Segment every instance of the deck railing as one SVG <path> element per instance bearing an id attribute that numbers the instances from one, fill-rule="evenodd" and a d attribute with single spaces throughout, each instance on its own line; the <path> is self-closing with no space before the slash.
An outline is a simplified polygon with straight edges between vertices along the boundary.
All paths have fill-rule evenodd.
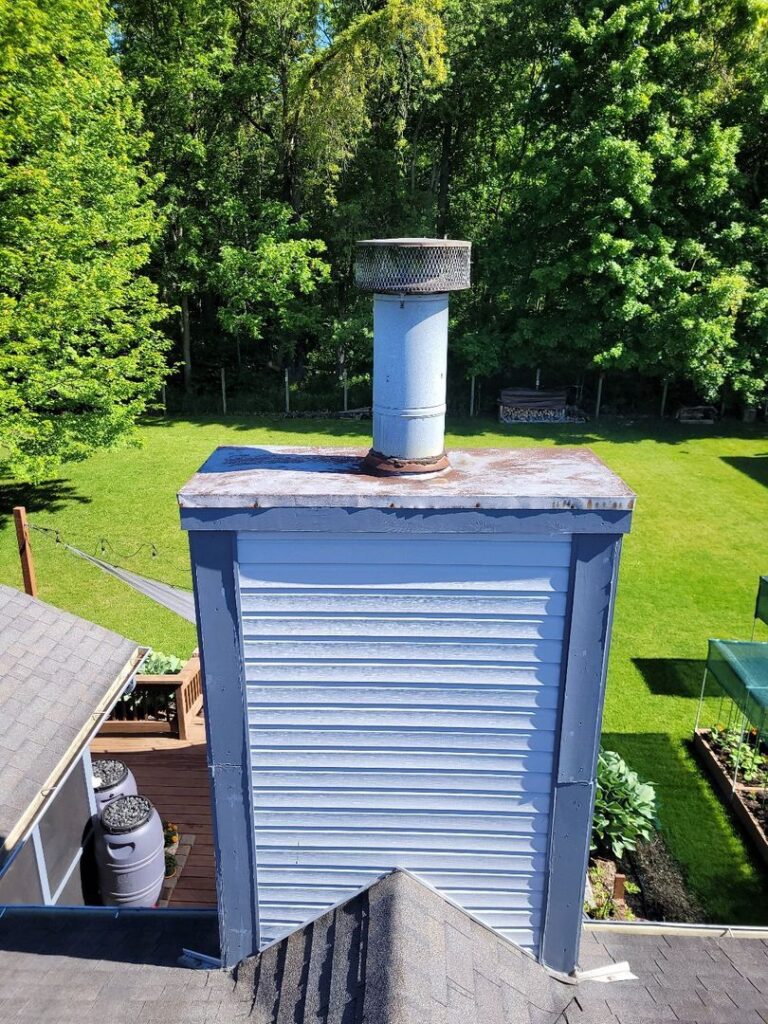
<path id="1" fill-rule="evenodd" d="M 195 653 L 185 664 L 179 674 L 155 675 L 136 675 L 134 690 L 119 701 L 100 731 L 102 735 L 172 734 L 182 740 L 188 739 L 189 729 L 203 702 L 202 678 L 199 658 Z"/>

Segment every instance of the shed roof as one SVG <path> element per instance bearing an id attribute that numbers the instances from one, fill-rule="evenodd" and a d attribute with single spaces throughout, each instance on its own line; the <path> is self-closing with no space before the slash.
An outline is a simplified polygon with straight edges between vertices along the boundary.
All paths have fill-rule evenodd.
<path id="1" fill-rule="evenodd" d="M 546 448 L 457 450 L 449 452 L 451 468 L 444 473 L 410 477 L 380 477 L 365 472 L 360 463 L 365 453 L 362 449 L 326 447 L 234 447 L 219 447 L 178 494 L 181 508 L 257 508 L 286 507 L 520 509 L 580 509 L 620 511 L 633 509 L 635 495 L 625 483 L 588 449 L 562 449 Z"/>
<path id="2" fill-rule="evenodd" d="M 84 748 L 98 725 L 101 717 L 121 693 L 143 651 L 130 640 L 90 622 L 0 584 L 0 865 L 43 805 L 48 790 Z"/>
<path id="3" fill-rule="evenodd" d="M 215 956 L 214 917 L 210 912 L 8 909 L 0 913 L 0 1019 L 6 1024 L 36 1024 L 41 1020 L 95 1024 L 129 1022 L 195 1024 L 286 1024 L 562 1024 L 638 1024 L 674 1021 L 685 1024 L 759 1024 L 768 1018 L 768 944 L 760 939 L 644 933 L 636 929 L 589 931 L 581 944 L 583 969 L 627 959 L 638 980 L 607 983 L 573 982 L 552 975 L 528 955 L 407 872 L 397 871 L 375 881 L 370 887 L 239 965 L 233 978 L 223 971 L 193 971 L 174 965 L 183 947 Z"/>

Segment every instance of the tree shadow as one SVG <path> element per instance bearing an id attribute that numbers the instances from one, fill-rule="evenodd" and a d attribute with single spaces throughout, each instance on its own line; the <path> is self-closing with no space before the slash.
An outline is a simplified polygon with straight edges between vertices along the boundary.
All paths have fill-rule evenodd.
<path id="1" fill-rule="evenodd" d="M 660 825 L 670 851 L 680 864 L 688 880 L 705 907 L 709 920 L 715 923 L 768 925 L 768 874 L 746 840 L 743 845 L 755 871 L 748 873 L 734 865 L 735 837 L 742 835 L 730 813 L 720 802 L 703 770 L 693 758 L 688 740 L 675 740 L 666 733 L 607 733 L 602 734 L 602 748 L 617 751 L 640 776 L 656 785 Z"/>
<path id="2" fill-rule="evenodd" d="M 270 430 L 277 433 L 296 434 L 325 434 L 342 437 L 351 436 L 359 439 L 360 435 L 369 436 L 371 432 L 371 420 L 364 420 L 325 418 L 297 418 L 263 415 L 249 415 L 233 413 L 229 415 L 205 414 L 198 416 L 181 415 L 158 418 L 147 418 L 142 421 L 142 428 L 166 428 L 178 425 L 202 427 L 219 426 L 235 431 L 245 432 L 257 430 Z"/>
<path id="3" fill-rule="evenodd" d="M 523 438 L 559 446 L 585 446 L 603 442 L 618 444 L 650 441 L 659 444 L 677 446 L 701 438 L 764 438 L 765 426 L 728 421 L 706 426 L 683 424 L 673 420 L 661 421 L 651 417 L 606 417 L 592 423 L 574 424 L 522 424 L 505 425 L 490 417 L 447 417 L 446 433 L 454 438 L 486 439 L 489 447 L 497 446 L 506 438 L 511 443 Z M 266 430 L 292 435 L 325 434 L 331 437 L 369 437 L 371 433 L 371 419 L 362 419 L 285 417 L 278 414 L 257 414 L 233 413 L 225 415 L 213 412 L 194 415 L 183 413 L 160 417 L 146 417 L 142 422 L 143 427 L 165 429 L 180 424 L 204 428 L 217 425 L 239 432 Z"/>
<path id="4" fill-rule="evenodd" d="M 725 463 L 745 474 L 763 486 L 768 487 L 768 453 L 754 456 L 725 456 L 721 457 Z"/>
<path id="5" fill-rule="evenodd" d="M 705 663 L 704 659 L 690 659 L 634 658 L 633 662 L 640 672 L 650 692 L 656 695 L 692 698 L 699 699 Z"/>
<path id="6" fill-rule="evenodd" d="M 15 506 L 24 506 L 29 514 L 40 512 L 57 513 L 70 504 L 89 504 L 92 499 L 79 493 L 68 480 L 61 478 L 54 479 L 35 484 L 16 481 L 7 476 L 0 476 L 0 530 L 7 527 L 12 518 L 12 511 Z"/>
<path id="7" fill-rule="evenodd" d="M 709 425 L 684 424 L 674 420 L 662 420 L 652 417 L 632 417 L 606 416 L 599 420 L 581 424 L 557 423 L 525 424 L 503 424 L 493 419 L 448 419 L 447 432 L 456 436 L 508 435 L 510 439 L 521 438 L 548 442 L 554 445 L 589 445 L 600 442 L 629 443 L 648 441 L 664 445 L 677 446 L 701 438 L 765 438 L 764 424 L 746 424 L 736 421 L 724 421 Z"/>

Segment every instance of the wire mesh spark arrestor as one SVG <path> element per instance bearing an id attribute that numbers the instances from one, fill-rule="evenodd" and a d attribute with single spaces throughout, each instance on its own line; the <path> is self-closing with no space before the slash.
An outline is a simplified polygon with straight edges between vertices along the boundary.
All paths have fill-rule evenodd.
<path id="1" fill-rule="evenodd" d="M 448 292 L 469 288 L 471 243 L 465 241 L 423 238 L 371 239 L 358 243 L 354 277 L 358 287 L 374 292 L 373 445 L 363 464 L 368 471 L 384 475 L 435 473 L 449 468 L 444 448 L 448 321 Z"/>

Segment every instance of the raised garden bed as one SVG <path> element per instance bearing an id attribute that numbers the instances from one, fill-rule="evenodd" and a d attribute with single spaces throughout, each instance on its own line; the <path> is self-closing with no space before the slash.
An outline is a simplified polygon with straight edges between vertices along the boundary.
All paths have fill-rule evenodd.
<path id="1" fill-rule="evenodd" d="M 736 818 L 764 862 L 768 865 L 768 835 L 766 831 L 767 820 L 765 799 L 768 795 L 762 787 L 749 786 L 737 780 L 734 786 L 733 774 L 727 771 L 709 741 L 710 730 L 698 729 L 694 734 L 694 748 L 702 763 L 710 775 L 726 804 L 730 806 Z"/>
<path id="2" fill-rule="evenodd" d="M 201 669 L 199 657 L 194 653 L 177 674 L 151 675 L 137 675 L 134 690 L 118 702 L 109 718 L 102 726 L 100 732 L 104 735 L 171 734 L 184 741 L 188 738 L 190 726 L 202 707 L 203 697 Z"/>

